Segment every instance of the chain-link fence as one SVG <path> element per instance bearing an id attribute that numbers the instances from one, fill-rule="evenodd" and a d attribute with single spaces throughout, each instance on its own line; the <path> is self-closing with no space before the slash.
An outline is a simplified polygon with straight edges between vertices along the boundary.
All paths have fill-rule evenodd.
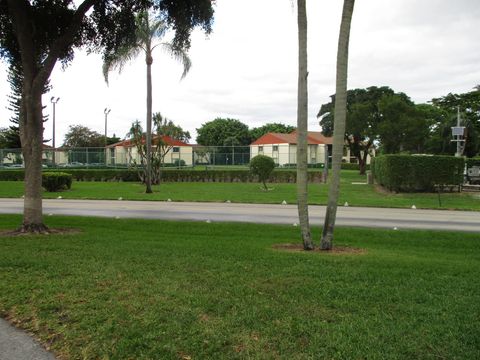
<path id="1" fill-rule="evenodd" d="M 215 147 L 195 145 L 169 147 L 164 156 L 163 162 L 165 167 L 193 167 L 197 166 L 216 167 L 223 166 L 248 167 L 251 158 L 259 154 L 271 156 L 279 167 L 296 167 L 296 146 L 273 145 L 257 146 L 233 146 Z M 42 156 L 42 167 L 47 168 L 126 168 L 134 164 L 140 164 L 141 160 L 135 147 L 116 146 L 118 147 L 96 148 L 44 149 Z M 23 157 L 20 149 L 0 149 L 0 168 L 24 168 Z M 322 165 L 325 161 L 325 152 L 323 147 L 310 146 L 308 153 L 308 162 L 311 166 Z"/>

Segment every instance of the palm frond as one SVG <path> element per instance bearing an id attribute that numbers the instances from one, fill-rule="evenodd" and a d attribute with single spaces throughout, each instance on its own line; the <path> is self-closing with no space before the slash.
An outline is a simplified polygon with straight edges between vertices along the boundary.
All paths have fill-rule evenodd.
<path id="1" fill-rule="evenodd" d="M 169 43 L 161 43 L 162 49 L 169 54 L 176 60 L 182 63 L 184 71 L 183 72 L 181 78 L 181 80 L 185 78 L 189 71 L 192 65 L 191 59 L 189 57 L 187 52 L 183 50 L 180 50 L 174 47 L 173 44 Z"/>
<path id="2" fill-rule="evenodd" d="M 103 66 L 102 68 L 104 77 L 107 84 L 108 84 L 109 80 L 108 76 L 110 71 L 116 70 L 121 73 L 125 65 L 135 59 L 139 54 L 142 48 L 139 44 L 134 44 L 129 46 L 125 46 L 121 48 L 119 48 L 117 52 L 108 58 L 104 60 Z"/>

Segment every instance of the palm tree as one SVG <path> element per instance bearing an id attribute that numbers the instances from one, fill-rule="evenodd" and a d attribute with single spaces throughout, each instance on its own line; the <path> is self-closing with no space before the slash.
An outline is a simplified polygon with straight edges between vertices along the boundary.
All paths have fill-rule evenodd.
<path id="1" fill-rule="evenodd" d="M 151 17 L 147 10 L 139 13 L 136 19 L 136 29 L 134 41 L 131 42 L 122 47 L 112 56 L 105 59 L 103 66 L 103 73 L 108 84 L 108 75 L 111 70 L 118 69 L 120 73 L 125 64 L 137 57 L 142 51 L 145 55 L 145 59 L 147 68 L 147 103 L 146 126 L 146 174 L 145 179 L 146 193 L 152 193 L 151 185 L 152 163 L 151 153 L 152 137 L 152 80 L 151 67 L 153 63 L 153 52 L 156 47 L 160 46 L 167 52 L 183 64 L 184 70 L 181 79 L 185 77 L 191 66 L 191 62 L 186 52 L 182 49 L 175 48 L 171 43 L 157 43 L 156 40 L 161 39 L 165 34 L 168 28 L 166 23 L 161 19 Z"/>
<path id="2" fill-rule="evenodd" d="M 297 100 L 297 203 L 301 233 L 303 244 L 305 250 L 313 250 L 314 246 L 312 241 L 309 223 L 308 204 L 308 189 L 307 168 L 308 156 L 307 152 L 308 148 L 307 140 L 308 122 L 308 92 L 307 79 L 308 75 L 307 64 L 307 25 L 306 0 L 298 0 L 298 25 L 299 57 L 298 89 Z"/>
<path id="3" fill-rule="evenodd" d="M 332 161 L 332 173 L 325 219 L 320 246 L 322 250 L 331 250 L 333 245 L 333 236 L 336 218 L 338 198 L 339 198 L 340 176 L 341 162 L 343 154 L 345 129 L 346 125 L 346 111 L 348 68 L 348 55 L 350 30 L 355 0 L 344 0 L 341 24 L 338 43 L 336 78 L 336 87 L 333 140 Z"/>

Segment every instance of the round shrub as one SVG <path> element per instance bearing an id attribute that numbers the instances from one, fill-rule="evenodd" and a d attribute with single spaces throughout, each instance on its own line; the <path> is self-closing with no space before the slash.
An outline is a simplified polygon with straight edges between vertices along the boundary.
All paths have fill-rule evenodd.
<path id="1" fill-rule="evenodd" d="M 263 183 L 265 190 L 268 190 L 266 183 L 267 180 L 271 174 L 275 167 L 274 161 L 271 157 L 263 155 L 257 155 L 251 159 L 250 164 L 250 169 L 253 174 L 258 176 L 259 180 Z"/>
<path id="2" fill-rule="evenodd" d="M 42 174 L 42 185 L 46 191 L 51 192 L 55 192 L 63 190 L 70 189 L 72 182 L 72 175 L 67 173 L 61 172 L 46 172 Z"/>

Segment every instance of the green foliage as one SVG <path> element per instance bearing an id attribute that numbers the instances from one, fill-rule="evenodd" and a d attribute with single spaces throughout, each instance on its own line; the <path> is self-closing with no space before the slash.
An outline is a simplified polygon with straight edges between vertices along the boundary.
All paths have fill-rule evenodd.
<path id="1" fill-rule="evenodd" d="M 165 168 L 161 173 L 161 180 L 168 182 L 254 182 L 258 181 L 257 177 L 252 174 L 249 170 L 205 170 L 183 169 L 173 169 Z M 136 182 L 141 180 L 137 171 L 125 169 L 69 169 L 68 171 L 76 181 L 117 181 Z M 269 182 L 280 183 L 296 183 L 296 170 L 274 170 L 268 179 Z M 0 181 L 23 181 L 24 177 L 24 170 L 0 170 Z M 318 172 L 308 172 L 309 182 L 321 182 L 321 174 Z M 57 172 L 51 170 L 48 172 Z"/>
<path id="2" fill-rule="evenodd" d="M 258 176 L 259 180 L 263 183 L 265 190 L 268 190 L 266 183 L 267 179 L 269 178 L 275 167 L 275 162 L 271 157 L 263 155 L 257 155 L 251 159 L 250 164 L 250 170 L 254 175 Z"/>
<path id="3" fill-rule="evenodd" d="M 42 185 L 46 191 L 51 192 L 57 192 L 62 190 L 66 190 L 71 188 L 72 180 L 72 175 L 68 173 L 60 172 L 46 172 L 42 174 Z"/>
<path id="4" fill-rule="evenodd" d="M 92 130 L 86 126 L 80 125 L 70 125 L 68 131 L 65 135 L 64 142 L 63 146 L 69 148 L 99 147 L 104 147 L 105 143 L 105 137 L 97 132 Z"/>
<path id="5" fill-rule="evenodd" d="M 474 166 L 480 166 L 480 157 L 476 157 L 472 158 L 467 158 L 465 162 L 466 162 L 467 169 L 468 168 L 470 168 Z"/>
<path id="6" fill-rule="evenodd" d="M 184 131 L 180 126 L 175 125 L 172 121 L 165 118 L 158 112 L 153 115 L 153 121 L 154 133 L 152 137 L 152 150 L 150 154 L 151 158 L 152 171 L 151 176 L 151 184 L 158 184 L 161 179 L 161 168 L 167 166 L 185 166 L 185 160 L 178 161 L 173 164 L 165 164 L 165 156 L 173 149 L 174 145 L 172 145 L 173 140 L 177 140 L 186 142 L 190 139 L 190 135 L 188 131 Z M 147 173 L 147 156 L 146 137 L 138 120 L 133 123 L 127 136 L 131 138 L 132 143 L 136 149 L 139 157 L 139 164 L 135 158 L 130 166 L 137 171 L 142 182 L 145 182 Z M 132 147 L 127 150 L 131 151 Z"/>
<path id="7" fill-rule="evenodd" d="M 221 118 L 217 118 L 214 120 L 203 124 L 200 128 L 196 129 L 198 135 L 196 140 L 198 144 L 206 146 L 234 146 L 249 145 L 251 141 L 249 130 L 247 125 L 238 120 L 229 118 L 225 119 Z"/>
<path id="8" fill-rule="evenodd" d="M 291 133 L 296 129 L 294 126 L 282 124 L 283 123 L 267 123 L 265 125 L 251 129 L 250 132 L 251 141 L 254 141 L 266 134 L 271 132 L 274 133 L 283 133 L 287 134 Z"/>
<path id="9" fill-rule="evenodd" d="M 399 155 L 383 155 L 375 158 L 372 168 L 375 179 L 381 185 L 392 191 L 401 192 L 430 192 L 435 190 L 435 186 L 461 185 L 463 182 L 464 159 L 451 156 L 421 156 Z"/>
<path id="10" fill-rule="evenodd" d="M 439 123 L 435 132 L 440 132 L 437 136 L 441 139 L 440 144 L 445 143 L 452 155 L 455 151 L 455 144 L 450 143 L 451 137 L 452 139 L 450 126 L 456 126 L 456 121 L 457 107 L 459 107 L 461 112 L 462 126 L 466 126 L 466 139 L 465 156 L 472 157 L 480 153 L 480 87 L 476 86 L 473 91 L 460 94 L 449 94 L 440 98 L 432 99 L 432 104 L 441 110 L 450 114 L 446 121 Z"/>

